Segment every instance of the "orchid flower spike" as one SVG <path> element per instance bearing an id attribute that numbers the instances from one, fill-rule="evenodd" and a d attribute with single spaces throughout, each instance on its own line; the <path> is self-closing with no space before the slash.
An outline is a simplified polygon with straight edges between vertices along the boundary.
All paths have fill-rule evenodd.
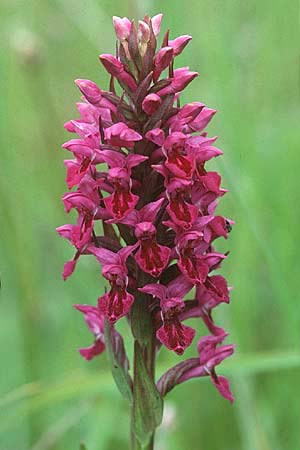
<path id="1" fill-rule="evenodd" d="M 208 168 L 211 160 L 224 154 L 215 144 L 217 138 L 204 131 L 216 114 L 216 110 L 199 101 L 179 105 L 179 96 L 199 74 L 188 67 L 176 67 L 177 58 L 192 40 L 189 34 L 171 38 L 168 30 L 160 40 L 162 13 L 151 17 L 145 15 L 137 24 L 125 17 L 113 16 L 113 23 L 117 40 L 116 54 L 101 53 L 100 61 L 108 76 L 108 89 L 101 88 L 91 80 L 78 78 L 75 82 L 82 96 L 77 106 L 80 117 L 65 124 L 66 131 L 77 135 L 61 146 L 73 157 L 65 160 L 67 191 L 62 198 L 65 211 L 76 215 L 75 222 L 58 227 L 56 232 L 74 247 L 73 257 L 64 264 L 63 279 L 70 278 L 82 258 L 100 265 L 104 283 L 95 294 L 96 306 L 75 304 L 75 308 L 81 312 L 93 337 L 92 344 L 79 350 L 82 357 L 89 361 L 107 351 L 113 376 L 119 389 L 132 405 L 132 448 L 152 449 L 154 431 L 161 421 L 164 396 L 176 386 L 192 378 L 207 377 L 225 399 L 234 401 L 227 378 L 217 375 L 216 368 L 234 352 L 234 346 L 222 344 L 228 333 L 214 319 L 214 310 L 222 303 L 229 304 L 230 287 L 223 276 L 216 272 L 227 259 L 228 253 L 220 253 L 216 247 L 219 239 L 227 239 L 234 222 L 216 212 L 219 200 L 227 193 L 219 173 Z M 210 334 L 198 340 L 196 357 L 183 360 L 165 372 L 159 380 L 155 380 L 155 359 L 161 346 L 181 357 L 189 346 L 189 353 L 195 344 L 196 329 L 184 322 L 192 318 L 201 320 Z M 133 380 L 129 371 L 130 367 L 122 337 L 114 327 L 116 323 L 126 318 L 134 339 Z"/>

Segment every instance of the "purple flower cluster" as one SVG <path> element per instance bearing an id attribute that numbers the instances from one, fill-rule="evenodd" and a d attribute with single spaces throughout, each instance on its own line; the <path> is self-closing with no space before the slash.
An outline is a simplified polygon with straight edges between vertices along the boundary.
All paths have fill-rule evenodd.
<path id="1" fill-rule="evenodd" d="M 88 326 L 95 337 L 94 345 L 79 352 L 88 360 L 105 350 L 104 321 L 108 321 L 111 325 L 125 315 L 131 324 L 131 307 L 144 294 L 148 300 L 148 313 L 155 328 L 158 349 L 161 344 L 180 355 L 192 344 L 196 330 L 184 324 L 185 319 L 200 316 L 211 334 L 198 341 L 199 357 L 183 361 L 166 373 L 158 382 L 160 393 L 164 395 L 177 384 L 191 378 L 208 375 L 221 394 L 229 400 L 233 400 L 227 379 L 216 376 L 215 367 L 233 353 L 233 345 L 220 346 L 227 334 L 213 322 L 212 310 L 221 303 L 229 303 L 229 290 L 226 280 L 220 275 L 211 275 L 227 256 L 214 250 L 214 241 L 220 237 L 227 238 L 233 221 L 216 214 L 217 201 L 227 192 L 222 187 L 219 173 L 206 169 L 206 163 L 223 152 L 215 146 L 216 137 L 209 138 L 204 130 L 216 112 L 197 101 L 180 106 L 180 94 L 198 74 L 185 67 L 174 69 L 174 60 L 192 39 L 187 34 L 170 41 L 168 31 L 163 38 L 161 48 L 157 44 L 162 16 L 146 17 L 136 25 L 125 18 L 113 17 L 118 42 L 116 55 L 102 54 L 99 59 L 110 76 L 110 91 L 101 90 L 93 81 L 80 79 L 75 81 L 82 94 L 82 101 L 76 104 L 81 118 L 65 123 L 65 129 L 80 136 L 65 143 L 62 147 L 73 154 L 73 159 L 64 161 L 67 171 L 66 182 L 70 191 L 62 197 L 67 214 L 74 209 L 78 212 L 77 223 L 64 225 L 57 229 L 58 233 L 69 240 L 75 248 L 75 256 L 64 265 L 63 278 L 68 278 L 72 274 L 80 255 L 94 255 L 102 267 L 102 274 L 109 284 L 109 290 L 99 297 L 97 307 L 76 304 L 77 309 L 83 313 Z M 192 291 L 193 300 L 185 300 L 185 296 Z"/>

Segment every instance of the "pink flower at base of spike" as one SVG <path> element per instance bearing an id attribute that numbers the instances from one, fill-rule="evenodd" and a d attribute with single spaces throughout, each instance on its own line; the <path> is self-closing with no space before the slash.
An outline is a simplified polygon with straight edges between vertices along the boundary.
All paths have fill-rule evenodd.
<path id="1" fill-rule="evenodd" d="M 222 334 L 215 336 L 206 336 L 200 339 L 197 346 L 199 358 L 191 358 L 186 360 L 174 367 L 163 375 L 158 382 L 158 387 L 161 394 L 165 395 L 176 386 L 192 378 L 196 378 L 206 376 L 210 376 L 212 382 L 222 396 L 231 402 L 234 400 L 232 392 L 231 392 L 228 380 L 225 377 L 216 375 L 215 367 L 220 364 L 223 360 L 232 355 L 235 346 L 231 345 L 218 346 L 226 338 L 226 334 L 222 329 Z"/>
<path id="2" fill-rule="evenodd" d="M 191 344 L 195 334 L 195 330 L 182 324 L 180 320 L 180 314 L 184 309 L 185 305 L 183 299 L 186 293 L 190 291 L 193 286 L 185 277 L 179 276 L 167 286 L 159 284 L 149 284 L 139 289 L 139 291 L 152 295 L 160 300 L 162 325 L 157 330 L 156 335 L 159 341 L 169 349 L 180 355 L 184 352 L 187 347 Z"/>
<path id="3" fill-rule="evenodd" d="M 200 102 L 192 102 L 181 106 L 182 91 L 199 75 L 188 67 L 174 68 L 175 61 L 191 40 L 191 36 L 185 35 L 170 40 L 168 31 L 158 45 L 162 16 L 158 14 L 151 19 L 147 16 L 136 25 L 127 18 L 114 17 L 113 22 L 118 41 L 116 55 L 102 54 L 99 58 L 109 77 L 109 90 L 100 89 L 95 82 L 84 79 L 74 81 L 83 96 L 77 106 L 80 118 L 66 123 L 65 129 L 79 136 L 63 144 L 63 148 L 75 157 L 65 160 L 68 191 L 62 198 L 66 213 L 77 212 L 77 222 L 57 227 L 58 234 L 67 239 L 75 249 L 74 257 L 64 264 L 63 278 L 67 279 L 73 273 L 80 257 L 95 258 L 102 268 L 102 275 L 108 286 L 98 294 L 98 306 L 74 305 L 83 315 L 95 341 L 90 347 L 80 349 L 81 355 L 89 361 L 107 349 L 112 366 L 112 371 L 120 390 L 130 398 L 136 395 L 135 380 L 138 375 L 136 367 L 152 367 L 149 375 L 154 382 L 155 353 L 162 346 L 181 356 L 193 343 L 197 331 L 183 322 L 191 318 L 201 318 L 210 334 L 198 341 L 198 358 L 190 358 L 178 364 L 165 373 L 156 384 L 161 398 L 175 386 L 192 378 L 208 376 L 221 395 L 229 401 L 233 400 L 228 380 L 216 374 L 215 367 L 233 353 L 233 345 L 220 345 L 228 334 L 213 320 L 213 310 L 221 303 L 229 303 L 229 288 L 225 279 L 214 271 L 220 268 L 229 253 L 221 254 L 215 248 L 215 241 L 221 237 L 227 239 L 234 221 L 216 214 L 218 200 L 228 192 L 222 187 L 221 176 L 207 167 L 212 159 L 223 154 L 215 145 L 216 137 L 208 137 L 205 129 L 217 111 Z M 121 335 L 115 331 L 114 324 L 123 317 L 127 318 L 135 341 L 134 364 L 134 380 L 129 376 L 129 365 Z M 144 360 L 142 366 L 138 360 L 142 356 Z M 138 405 L 139 414 L 144 409 Z"/>
<path id="4" fill-rule="evenodd" d="M 126 263 L 127 259 L 136 247 L 136 245 L 124 247 L 116 253 L 115 253 L 107 249 L 95 247 L 90 247 L 89 250 L 96 258 L 102 266 L 102 275 L 109 281 L 110 287 L 110 291 L 98 299 L 98 308 L 101 314 L 105 316 L 110 323 L 114 323 L 119 319 L 129 313 L 132 304 L 134 300 L 134 296 L 127 292 L 128 274 Z"/>
<path id="5" fill-rule="evenodd" d="M 99 313 L 96 307 L 88 305 L 74 305 L 75 308 L 84 314 L 84 318 L 88 327 L 94 336 L 95 340 L 93 344 L 89 347 L 79 349 L 80 354 L 88 361 L 105 351 L 104 326 L 104 318 Z"/>

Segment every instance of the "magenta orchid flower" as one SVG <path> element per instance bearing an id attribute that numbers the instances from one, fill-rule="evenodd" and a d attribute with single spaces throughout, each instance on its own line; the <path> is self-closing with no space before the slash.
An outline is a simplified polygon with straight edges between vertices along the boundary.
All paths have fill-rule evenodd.
<path id="1" fill-rule="evenodd" d="M 205 104 L 198 102 L 195 102 L 184 105 L 176 115 L 172 116 L 169 120 L 169 125 L 172 132 L 178 131 L 182 131 L 185 133 L 201 132 L 209 123 L 215 114 L 216 110 L 206 107 Z M 200 135 L 195 138 L 201 137 L 205 137 Z"/>
<path id="2" fill-rule="evenodd" d="M 179 226 L 185 229 L 190 229 L 196 220 L 198 216 L 198 209 L 192 202 L 191 193 L 192 185 L 191 181 L 175 178 L 167 185 L 167 195 L 169 199 L 169 205 L 167 206 L 167 210 L 171 219 Z"/>
<path id="3" fill-rule="evenodd" d="M 202 254 L 202 249 L 199 244 L 203 236 L 202 232 L 190 231 L 182 235 L 176 248 L 179 257 L 178 262 L 178 266 L 183 274 L 192 282 L 197 285 L 204 283 L 211 269 L 219 268 L 221 261 L 227 257 L 225 255 L 215 252 Z"/>
<path id="4" fill-rule="evenodd" d="M 179 317 L 185 306 L 183 299 L 184 295 L 189 292 L 192 286 L 187 280 L 180 276 L 167 286 L 159 284 L 149 284 L 139 289 L 140 291 L 151 295 L 159 299 L 160 303 L 162 320 L 162 326 L 157 330 L 156 335 L 160 342 L 164 344 L 168 348 L 178 354 L 181 355 L 184 351 L 191 343 L 195 334 L 195 330 L 182 324 Z"/>
<path id="5" fill-rule="evenodd" d="M 166 372 L 158 382 L 158 386 L 161 393 L 164 395 L 171 390 L 174 386 L 182 383 L 192 378 L 196 378 L 206 376 L 210 376 L 212 382 L 222 396 L 231 402 L 234 400 L 228 381 L 225 377 L 217 375 L 214 368 L 231 355 L 234 351 L 234 345 L 226 345 L 218 347 L 223 341 L 227 335 L 223 330 L 223 334 L 216 336 L 206 336 L 200 339 L 197 346 L 200 359 L 192 358 L 185 361 L 172 368 L 170 372 Z"/>
<path id="6" fill-rule="evenodd" d="M 76 158 L 75 160 L 65 160 L 64 163 L 67 169 L 67 174 L 66 181 L 69 189 L 79 184 L 86 174 L 94 174 L 96 165 L 104 162 L 102 158 L 100 148 L 97 147 L 97 140 L 95 136 L 91 136 L 84 139 L 73 139 L 63 144 L 63 148 L 64 148 L 72 152 Z"/>
<path id="7" fill-rule="evenodd" d="M 135 131 L 129 128 L 126 124 L 120 122 L 113 125 L 105 130 L 105 138 L 109 144 L 115 146 L 131 148 L 133 147 L 135 142 L 142 139 L 141 135 Z"/>
<path id="8" fill-rule="evenodd" d="M 164 163 L 164 167 L 168 169 L 172 176 L 187 179 L 191 179 L 195 168 L 195 157 L 186 153 L 186 144 L 188 140 L 188 136 L 180 132 L 175 132 L 166 137 L 163 130 L 155 129 L 148 132 L 146 136 L 148 139 L 156 144 L 161 146 L 161 154 L 166 155 L 166 160 Z M 159 154 L 157 150 L 155 154 Z"/>
<path id="9" fill-rule="evenodd" d="M 192 155 L 187 154 L 185 150 L 185 145 L 187 140 L 187 136 L 183 133 L 179 132 L 174 132 L 169 135 L 166 139 L 164 143 L 163 149 L 165 153 L 167 158 L 165 163 L 165 167 L 176 177 L 187 179 L 191 179 L 195 168 L 195 161 Z"/>
<path id="10" fill-rule="evenodd" d="M 127 259 L 136 247 L 135 245 L 122 248 L 119 252 L 115 253 L 107 249 L 94 247 L 89 247 L 89 252 L 95 256 L 102 266 L 102 275 L 109 281 L 110 287 L 110 291 L 102 296 L 98 299 L 98 306 L 100 313 L 106 317 L 109 322 L 114 323 L 129 312 L 134 299 L 133 295 L 127 293 L 128 275 L 126 264 Z"/>
<path id="11" fill-rule="evenodd" d="M 207 375 L 211 376 L 211 380 L 222 396 L 232 402 L 233 400 L 233 396 L 230 390 L 228 381 L 225 377 L 219 376 L 215 373 L 215 367 L 232 354 L 234 350 L 234 345 L 229 345 L 218 347 L 218 344 L 222 343 L 227 334 L 225 334 L 218 336 L 207 336 L 200 339 L 197 346 L 199 357 L 199 366 L 191 369 L 182 375 L 178 381 L 179 384 L 189 379 L 196 377 Z"/>
<path id="12" fill-rule="evenodd" d="M 80 354 L 88 361 L 92 359 L 96 356 L 100 354 L 105 350 L 104 329 L 104 318 L 99 312 L 97 308 L 89 305 L 74 305 L 75 308 L 84 314 L 84 318 L 86 322 L 88 327 L 94 336 L 95 340 L 91 346 L 84 348 L 79 349 Z"/>
<path id="13" fill-rule="evenodd" d="M 108 150 L 102 150 L 102 159 L 108 164 L 110 168 L 107 175 L 107 180 L 113 188 L 113 194 L 104 198 L 104 203 L 107 209 L 114 219 L 120 220 L 125 217 L 128 213 L 134 209 L 139 199 L 139 197 L 131 192 L 131 188 L 132 182 L 130 177 L 132 168 L 140 164 L 148 158 L 146 156 L 130 154 L 127 158 L 123 154 Z"/>
<path id="14" fill-rule="evenodd" d="M 150 222 L 141 222 L 136 225 L 135 231 L 135 235 L 138 240 L 139 247 L 137 252 L 135 255 L 135 259 L 141 269 L 145 272 L 150 274 L 154 277 L 159 277 L 164 269 L 166 268 L 169 262 L 171 251 L 168 247 L 164 246 L 158 244 L 156 238 L 157 231 L 154 225 Z"/>
<path id="15" fill-rule="evenodd" d="M 227 285 L 226 279 L 219 275 L 208 276 L 203 284 L 199 283 L 196 287 L 195 300 L 186 303 L 185 308 L 180 315 L 180 320 L 184 321 L 188 319 L 201 317 L 206 327 L 212 335 L 217 335 L 224 334 L 224 330 L 220 327 L 216 325 L 212 317 L 212 310 L 217 307 L 221 303 L 229 303 L 229 293 L 230 289 Z"/>
<path id="16" fill-rule="evenodd" d="M 150 203 L 140 210 L 134 210 L 127 215 L 121 222 L 122 223 L 134 227 L 135 231 L 135 235 L 138 241 L 137 244 L 138 249 L 134 256 L 137 263 L 144 272 L 148 273 L 154 277 L 158 277 L 168 264 L 171 253 L 171 249 L 167 247 L 158 244 L 156 238 L 157 231 L 155 226 L 153 224 L 164 200 L 160 198 L 158 201 Z"/>

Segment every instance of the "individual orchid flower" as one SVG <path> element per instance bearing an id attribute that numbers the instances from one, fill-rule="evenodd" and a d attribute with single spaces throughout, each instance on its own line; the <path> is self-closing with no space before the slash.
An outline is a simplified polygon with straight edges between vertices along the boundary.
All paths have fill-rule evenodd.
<path id="1" fill-rule="evenodd" d="M 152 165 L 153 169 L 160 173 L 164 178 L 164 183 L 166 190 L 166 195 L 169 203 L 166 209 L 172 221 L 180 227 L 186 230 L 192 227 L 198 216 L 198 208 L 192 204 L 191 189 L 193 189 L 193 181 L 179 178 L 172 178 L 171 174 L 164 164 L 160 165 Z"/>
<path id="2" fill-rule="evenodd" d="M 187 154 L 192 156 L 195 160 L 195 172 L 198 178 L 199 177 L 207 172 L 204 169 L 204 164 L 211 159 L 218 156 L 222 155 L 224 153 L 219 149 L 212 145 L 216 140 L 216 137 L 212 138 L 206 138 L 202 136 L 195 135 L 190 137 L 186 142 L 186 150 Z"/>
<path id="3" fill-rule="evenodd" d="M 191 194 L 191 183 L 187 180 L 177 178 L 173 178 L 167 187 L 167 195 L 169 199 L 169 205 L 167 206 L 167 210 L 171 218 L 174 222 L 180 226 L 185 229 L 190 229 L 197 218 L 198 214 L 198 208 L 192 203 Z"/>
<path id="4" fill-rule="evenodd" d="M 183 296 L 188 292 L 189 292 L 193 285 L 187 281 L 184 277 L 180 276 L 167 286 L 160 284 L 148 284 L 138 290 L 140 291 L 152 295 L 160 300 L 160 303 L 163 325 L 157 330 L 156 335 L 160 342 L 164 344 L 165 346 L 179 355 L 181 355 L 191 343 L 195 335 L 195 330 L 181 323 L 179 317 L 181 312 L 184 308 Z"/>
<path id="5" fill-rule="evenodd" d="M 146 134 L 147 139 L 153 142 L 161 147 L 161 153 L 158 148 L 155 152 L 156 156 L 159 154 L 166 157 L 166 161 L 163 162 L 164 166 L 171 172 L 172 176 L 185 179 L 191 179 L 195 168 L 195 156 L 187 154 L 185 147 L 187 139 L 186 135 L 180 132 L 176 132 L 169 134 L 166 138 L 163 131 L 159 129 L 154 129 Z"/>
<path id="6" fill-rule="evenodd" d="M 125 218 L 121 220 L 121 223 L 134 227 L 135 235 L 138 240 L 137 245 L 138 249 L 134 256 L 136 261 L 142 270 L 157 278 L 168 264 L 171 252 L 170 248 L 158 244 L 156 238 L 157 231 L 155 226 L 153 224 L 160 209 L 165 199 L 159 199 L 158 201 L 149 203 L 140 210 L 133 209 Z"/>
<path id="7" fill-rule="evenodd" d="M 128 314 L 134 299 L 133 295 L 127 293 L 128 275 L 126 264 L 127 259 L 136 247 L 136 245 L 124 247 L 116 253 L 106 249 L 92 246 L 89 247 L 89 252 L 93 254 L 102 265 L 102 275 L 110 282 L 110 291 L 102 296 L 98 299 L 98 307 L 100 312 L 106 317 L 109 322 L 114 323 L 122 317 Z"/>
<path id="8" fill-rule="evenodd" d="M 88 305 L 81 305 L 77 304 L 73 306 L 78 310 L 84 314 L 84 318 L 86 322 L 88 327 L 94 336 L 95 340 L 91 346 L 84 348 L 79 349 L 80 354 L 88 361 L 92 359 L 96 356 L 100 354 L 105 350 L 104 327 L 104 317 L 99 312 L 98 308 Z"/>
<path id="9" fill-rule="evenodd" d="M 226 279 L 219 275 L 215 275 L 213 276 L 207 276 L 207 277 L 204 283 L 198 283 L 196 287 L 195 299 L 191 301 L 186 302 L 185 308 L 180 315 L 180 319 L 184 320 L 201 317 L 205 325 L 212 335 L 216 335 L 225 334 L 222 328 L 216 325 L 212 317 L 212 310 L 217 307 L 221 303 L 229 303 L 229 293 L 230 289 L 227 285 Z"/>
<path id="10" fill-rule="evenodd" d="M 125 123 L 120 122 L 113 125 L 105 130 L 105 138 L 109 144 L 115 146 L 131 148 L 133 147 L 135 142 L 141 140 L 142 136 L 138 133 L 132 129 L 128 127 Z"/>
<path id="11" fill-rule="evenodd" d="M 199 113 L 194 120 L 191 121 L 183 130 L 188 133 L 197 132 L 201 132 L 210 122 L 213 117 L 216 113 L 217 111 L 213 109 L 206 107 L 204 107 Z"/>
<path id="12" fill-rule="evenodd" d="M 131 186 L 130 177 L 126 168 L 113 168 L 109 170 L 109 171 L 107 180 L 113 185 L 114 191 L 112 195 L 108 197 L 105 197 L 104 202 L 107 209 L 109 211 L 113 218 L 119 220 L 126 216 L 127 213 L 134 209 L 139 199 L 139 197 L 131 192 Z"/>
<path id="13" fill-rule="evenodd" d="M 80 115 L 80 118 L 66 122 L 64 126 L 67 131 L 73 133 L 78 133 L 82 138 L 86 137 L 88 138 L 93 137 L 98 145 L 100 136 L 99 129 L 99 120 L 106 128 L 112 124 L 111 114 L 112 112 L 117 113 L 117 107 L 109 101 L 105 102 L 105 106 L 101 107 L 96 106 L 90 103 L 84 98 L 82 99 L 86 101 L 76 102 L 77 109 Z M 104 96 L 102 100 L 105 100 Z M 87 127 L 85 131 L 84 130 L 85 127 Z"/>
<path id="14" fill-rule="evenodd" d="M 107 175 L 107 180 L 113 187 L 113 193 L 109 196 L 104 198 L 104 203 L 107 209 L 113 218 L 113 220 L 111 221 L 123 219 L 128 213 L 134 209 L 138 201 L 139 197 L 131 192 L 131 186 L 132 182 L 130 177 L 132 168 L 147 160 L 146 156 L 130 154 L 126 158 L 123 154 L 108 150 L 102 150 L 102 159 L 108 164 L 110 168 Z"/>
<path id="15" fill-rule="evenodd" d="M 220 275 L 214 275 L 206 278 L 206 282 L 201 286 L 197 286 L 196 293 L 196 297 L 200 303 L 205 302 L 207 307 L 207 296 L 213 301 L 220 303 L 222 302 L 229 303 L 229 289 L 225 278 Z M 206 299 L 206 301 L 203 300 Z"/>
<path id="16" fill-rule="evenodd" d="M 76 209 L 78 213 L 78 219 L 76 225 L 67 224 L 57 228 L 56 231 L 63 237 L 69 240 L 71 244 L 75 246 L 77 250 L 73 259 L 69 261 L 64 265 L 63 278 L 65 280 L 74 272 L 77 262 L 80 256 L 86 249 L 92 237 L 94 222 L 95 219 L 99 220 L 100 219 L 104 220 L 110 217 L 105 208 L 100 206 L 100 200 L 98 190 L 98 183 L 86 176 L 81 182 L 77 192 L 71 192 L 64 194 L 62 199 L 67 213 L 69 213 L 72 209 Z"/>
<path id="17" fill-rule="evenodd" d="M 65 280 L 73 273 L 80 255 L 87 246 L 90 240 L 93 228 L 93 219 L 97 209 L 94 202 L 89 197 L 82 193 L 66 193 L 63 198 L 63 203 L 64 201 L 66 211 L 68 212 L 73 208 L 77 209 L 78 213 L 79 213 L 77 225 L 65 225 L 57 228 L 56 231 L 63 237 L 68 239 L 77 249 L 76 253 L 73 259 L 64 264 L 63 279 Z"/>
<path id="18" fill-rule="evenodd" d="M 222 396 L 232 402 L 233 400 L 233 396 L 230 390 L 229 382 L 225 377 L 216 375 L 215 367 L 220 364 L 223 360 L 232 355 L 234 349 L 234 345 L 228 345 L 217 347 L 226 338 L 226 334 L 216 336 L 207 336 L 200 339 L 197 346 L 199 357 L 199 366 L 189 370 L 181 376 L 177 383 L 179 384 L 189 379 L 205 375 L 209 375 L 213 384 L 218 390 Z"/>
<path id="19" fill-rule="evenodd" d="M 204 231 L 204 240 L 207 242 L 212 242 L 217 238 L 221 236 L 225 238 L 226 240 L 228 237 L 228 233 L 230 233 L 232 229 L 232 226 L 235 222 L 222 216 L 213 216 L 212 218 L 207 225 Z"/>
<path id="20" fill-rule="evenodd" d="M 189 134 L 195 132 L 201 132 L 209 123 L 215 114 L 216 110 L 206 107 L 204 103 L 197 102 L 193 102 L 183 106 L 183 107 L 179 109 L 178 113 L 174 115 L 169 119 L 168 124 L 172 132 L 176 131 L 180 131 L 186 134 Z M 199 138 L 196 135 L 195 138 Z"/>
<path id="21" fill-rule="evenodd" d="M 165 246 L 159 245 L 157 242 L 156 236 L 157 232 L 156 227 L 152 223 L 148 221 L 149 222 L 141 222 L 136 225 L 135 231 L 135 235 L 138 240 L 139 248 L 135 255 L 135 259 L 138 264 L 143 271 L 150 274 L 154 277 L 159 277 L 164 269 L 166 268 L 169 262 L 171 251 L 171 249 Z"/>
<path id="22" fill-rule="evenodd" d="M 209 214 L 209 206 L 213 203 L 220 197 L 224 195 L 228 191 L 220 187 L 221 179 L 220 175 L 216 172 L 207 172 L 202 175 L 197 177 L 197 180 L 194 184 L 191 191 L 192 202 L 197 206 L 203 215 Z"/>
<path id="23" fill-rule="evenodd" d="M 182 273 L 192 282 L 197 285 L 204 283 L 211 269 L 212 268 L 218 268 L 222 260 L 226 258 L 226 256 L 217 252 L 213 252 L 202 254 L 202 249 L 200 245 L 200 250 L 199 252 L 198 247 L 201 242 L 203 235 L 201 232 L 191 231 L 182 235 L 176 247 L 179 256 L 178 265 Z"/>
<path id="24" fill-rule="evenodd" d="M 73 139 L 65 143 L 62 147 L 68 150 L 73 153 L 76 158 L 75 160 L 65 160 L 64 163 L 67 169 L 67 174 L 66 181 L 69 189 L 79 184 L 82 179 L 89 171 L 94 172 L 94 165 L 100 164 L 104 162 L 101 155 L 101 151 L 98 144 L 98 140 L 94 136 L 83 139 Z"/>
<path id="25" fill-rule="evenodd" d="M 96 138 L 96 139 L 100 139 L 100 134 L 98 129 L 96 128 L 94 123 L 87 122 L 83 122 L 80 118 L 79 120 L 72 120 L 64 124 L 65 129 L 69 132 L 76 133 L 82 138 L 84 139 L 92 136 Z"/>
<path id="26" fill-rule="evenodd" d="M 158 382 L 159 389 L 163 396 L 172 389 L 176 385 L 178 385 L 192 378 L 207 376 L 210 376 L 212 382 L 222 396 L 231 402 L 234 400 L 232 392 L 231 392 L 228 380 L 225 377 L 216 375 L 215 367 L 221 363 L 225 359 L 232 355 L 234 351 L 234 345 L 225 345 L 218 347 L 223 341 L 227 335 L 224 331 L 222 335 L 216 336 L 205 336 L 199 340 L 197 347 L 199 355 L 199 359 L 195 358 L 191 358 L 173 367 L 161 377 L 161 378 Z"/>
<path id="27" fill-rule="evenodd" d="M 199 114 L 205 106 L 205 104 L 200 102 L 192 102 L 184 105 L 178 109 L 176 113 L 169 118 L 167 123 L 170 130 L 170 132 L 183 132 L 189 123 L 193 121 Z"/>
<path id="28" fill-rule="evenodd" d="M 180 132 L 174 132 L 169 135 L 166 139 L 163 146 L 163 151 L 166 155 L 167 159 L 164 164 L 171 173 L 176 177 L 186 179 L 191 179 L 195 168 L 195 158 L 187 153 L 185 147 L 187 136 Z"/>
<path id="29" fill-rule="evenodd" d="M 69 240 L 72 245 L 76 247 L 79 251 L 87 245 L 90 240 L 91 232 L 91 221 L 90 223 L 85 220 L 84 216 L 80 215 L 79 216 L 77 225 L 68 224 L 61 226 L 56 229 L 59 235 Z"/>

